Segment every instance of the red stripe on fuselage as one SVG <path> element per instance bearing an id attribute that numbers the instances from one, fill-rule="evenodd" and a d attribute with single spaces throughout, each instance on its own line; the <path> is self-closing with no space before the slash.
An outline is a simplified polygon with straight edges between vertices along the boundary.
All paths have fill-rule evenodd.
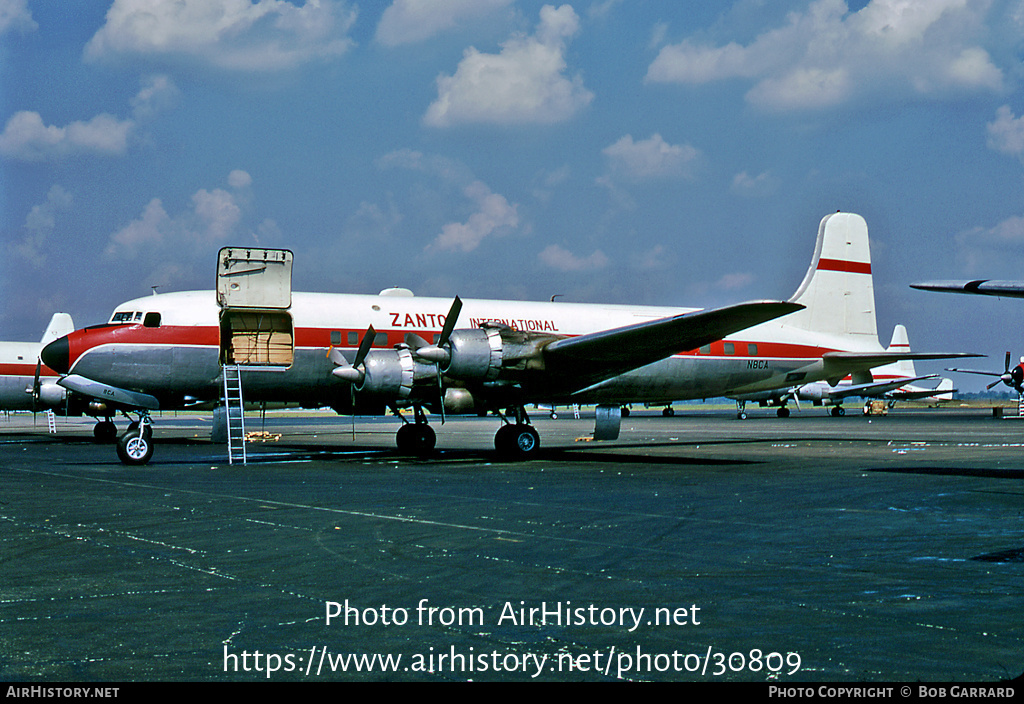
<path id="1" fill-rule="evenodd" d="M 26 376 L 35 377 L 36 364 L 0 364 L 0 376 Z M 43 365 L 40 368 L 40 377 L 55 377 L 59 376 L 56 372 Z"/>
<path id="2" fill-rule="evenodd" d="M 855 262 L 851 261 L 821 258 L 818 263 L 817 270 L 822 270 L 864 274 L 871 274 L 871 266 L 870 262 Z"/>
<path id="3" fill-rule="evenodd" d="M 121 344 L 130 345 L 209 347 L 219 350 L 220 332 L 216 326 L 163 326 L 151 329 L 140 325 L 121 325 L 79 330 L 69 335 L 69 363 L 72 367 L 83 354 L 96 347 Z M 756 340 L 729 339 L 716 341 L 709 346 L 709 351 L 690 350 L 678 352 L 678 356 L 736 358 L 741 359 L 819 359 L 824 353 L 836 350 L 814 346 Z M 347 349 L 355 346 L 348 344 L 348 332 L 355 332 L 361 337 L 366 331 L 342 328 L 297 328 L 295 332 L 295 348 L 327 348 L 332 346 L 332 333 L 341 333 L 342 344 L 333 346 Z M 375 345 L 375 348 L 390 348 L 402 342 L 406 333 L 414 332 L 429 340 L 438 330 L 404 329 L 376 331 L 387 334 L 387 345 Z M 751 354 L 748 345 L 756 345 L 756 353 Z M 732 353 L 726 353 L 726 343 L 732 345 Z"/>

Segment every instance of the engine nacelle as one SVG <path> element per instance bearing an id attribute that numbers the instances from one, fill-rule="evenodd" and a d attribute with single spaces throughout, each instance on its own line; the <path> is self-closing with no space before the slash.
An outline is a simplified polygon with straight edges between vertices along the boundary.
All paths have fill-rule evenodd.
<path id="1" fill-rule="evenodd" d="M 405 348 L 388 350 L 371 350 L 363 362 L 363 378 L 354 390 L 361 395 L 367 395 L 400 401 L 408 398 L 412 393 L 414 386 L 430 383 L 436 383 L 437 372 L 435 366 L 415 361 L 409 349 Z"/>
<path id="2" fill-rule="evenodd" d="M 808 400 L 817 402 L 821 402 L 828 397 L 827 391 L 820 385 L 816 384 L 808 384 L 799 388 L 796 392 L 796 397 L 801 400 Z"/>
<path id="3" fill-rule="evenodd" d="M 54 383 L 44 383 L 39 385 L 39 401 L 42 406 L 46 408 L 54 408 L 63 404 L 67 397 L 67 390 L 60 386 Z"/>
<path id="4" fill-rule="evenodd" d="M 449 339 L 448 350 L 450 358 L 442 370 L 444 374 L 458 379 L 469 380 L 483 380 L 487 381 L 496 379 L 501 371 L 503 346 L 500 330 L 496 328 L 484 328 L 482 329 L 462 329 L 453 331 Z"/>

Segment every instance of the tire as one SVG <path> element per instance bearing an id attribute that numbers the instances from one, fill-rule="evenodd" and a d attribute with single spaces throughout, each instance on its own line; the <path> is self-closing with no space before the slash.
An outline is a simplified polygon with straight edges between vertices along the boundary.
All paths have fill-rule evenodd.
<path id="1" fill-rule="evenodd" d="M 536 455 L 540 446 L 540 440 L 538 432 L 531 425 L 523 424 L 501 426 L 495 436 L 495 449 L 503 456 L 522 459 L 526 459 Z"/>
<path id="2" fill-rule="evenodd" d="M 105 444 L 117 441 L 117 427 L 112 421 L 106 420 L 104 421 L 98 421 L 94 427 L 93 432 L 94 438 L 96 442 Z"/>
<path id="3" fill-rule="evenodd" d="M 428 455 L 433 451 L 436 444 L 436 434 L 427 424 L 408 424 L 403 426 L 396 432 L 396 441 L 398 448 L 401 452 L 423 456 Z"/>
<path id="4" fill-rule="evenodd" d="M 117 454 L 122 463 L 128 465 L 146 465 L 150 460 L 154 450 L 153 441 L 145 434 L 137 430 L 125 432 L 117 441 Z"/>

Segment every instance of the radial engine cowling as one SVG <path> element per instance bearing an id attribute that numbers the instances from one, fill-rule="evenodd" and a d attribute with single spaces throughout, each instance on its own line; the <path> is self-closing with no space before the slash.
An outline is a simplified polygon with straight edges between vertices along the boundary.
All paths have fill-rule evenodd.
<path id="1" fill-rule="evenodd" d="M 415 386 L 427 384 L 436 384 L 437 370 L 433 365 L 425 364 L 415 361 L 409 349 L 405 348 L 388 350 L 373 350 L 368 353 L 363 363 L 363 378 L 355 387 L 355 391 L 360 394 L 390 399 L 403 400 L 411 395 Z"/>
<path id="2" fill-rule="evenodd" d="M 828 395 L 821 384 L 808 384 L 799 388 L 796 393 L 796 397 L 801 400 L 820 401 L 824 400 Z"/>
<path id="3" fill-rule="evenodd" d="M 442 370 L 444 374 L 458 379 L 469 380 L 492 380 L 497 378 L 501 370 L 503 346 L 500 330 L 496 328 L 485 328 L 481 329 L 462 329 L 453 331 L 449 339 L 448 350 L 449 360 Z"/>

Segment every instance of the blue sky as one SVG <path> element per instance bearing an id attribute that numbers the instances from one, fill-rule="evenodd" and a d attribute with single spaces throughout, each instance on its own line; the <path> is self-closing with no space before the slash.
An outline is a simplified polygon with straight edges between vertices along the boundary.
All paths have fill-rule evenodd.
<path id="1" fill-rule="evenodd" d="M 557 5 L 520 0 L 293 0 L 0 1 L 0 340 L 37 340 L 53 310 L 70 312 L 79 326 L 103 322 L 116 303 L 151 292 L 213 287 L 215 252 L 227 244 L 290 248 L 295 254 L 295 290 L 366 293 L 401 284 L 422 295 L 565 300 L 705 307 L 792 294 L 808 266 L 820 217 L 839 209 L 862 214 L 871 231 L 879 329 L 884 345 L 896 323 L 906 323 L 914 350 L 979 352 L 992 357 L 974 366 L 1000 367 L 1005 349 L 1024 354 L 1024 302 L 919 292 L 907 284 L 937 278 L 1024 278 L 1024 100 L 1021 95 L 1024 2 L 1004 0 L 773 1 L 591 0 Z M 984 380 L 960 376 L 958 386 L 975 391 Z"/>

